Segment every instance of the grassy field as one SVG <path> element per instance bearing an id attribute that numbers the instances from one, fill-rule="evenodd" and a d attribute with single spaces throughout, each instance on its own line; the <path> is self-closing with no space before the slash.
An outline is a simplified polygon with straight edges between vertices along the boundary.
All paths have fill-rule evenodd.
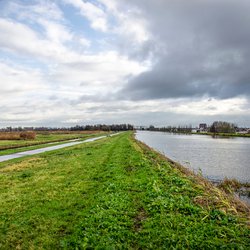
<path id="1" fill-rule="evenodd" d="M 15 160 L 0 164 L 0 249 L 153 249 L 249 249 L 250 243 L 250 230 L 247 221 L 249 209 L 236 201 L 232 201 L 222 192 L 201 178 L 193 175 L 175 163 L 166 161 L 164 157 L 135 141 L 130 133 L 123 133 L 116 136 L 85 144 L 50 152 L 23 160 Z"/>
<path id="2" fill-rule="evenodd" d="M 105 132 L 96 131 L 76 132 L 62 132 L 58 131 L 60 132 L 43 132 L 37 133 L 36 138 L 37 139 L 31 140 L 0 140 L 0 153 L 1 155 L 1 150 L 13 149 L 14 148 L 25 147 L 35 145 L 44 144 L 52 142 L 58 142 L 72 139 L 81 138 L 86 138 L 90 135 L 103 133 Z"/>

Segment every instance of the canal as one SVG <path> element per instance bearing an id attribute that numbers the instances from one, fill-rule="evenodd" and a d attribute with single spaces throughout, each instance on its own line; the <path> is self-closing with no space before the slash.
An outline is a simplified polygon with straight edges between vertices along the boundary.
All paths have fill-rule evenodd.
<path id="1" fill-rule="evenodd" d="M 204 135 L 194 135 L 174 134 L 161 132 L 137 131 L 136 134 L 136 138 L 165 155 L 169 158 L 197 172 L 201 172 L 202 175 L 213 181 L 219 181 L 225 178 L 234 178 L 242 182 L 250 182 L 250 138 L 243 138 L 237 137 L 229 138 L 215 137 Z"/>

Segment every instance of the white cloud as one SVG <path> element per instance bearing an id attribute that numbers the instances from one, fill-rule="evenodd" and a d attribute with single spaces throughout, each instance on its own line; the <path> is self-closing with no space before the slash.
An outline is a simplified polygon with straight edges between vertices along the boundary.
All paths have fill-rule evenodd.
<path id="1" fill-rule="evenodd" d="M 72 101 L 77 100 L 83 95 L 98 96 L 102 96 L 106 102 L 115 98 L 113 96 L 109 96 L 110 92 L 114 92 L 119 89 L 127 78 L 145 71 L 150 66 L 145 62 L 137 62 L 130 59 L 124 55 L 120 55 L 118 51 L 112 50 L 93 53 L 86 50 L 79 50 L 80 47 L 87 49 L 90 45 L 90 40 L 76 34 L 65 25 L 65 22 L 61 22 L 63 16 L 58 14 L 55 18 L 51 18 L 45 19 L 45 8 L 37 6 L 39 5 L 28 8 L 31 12 L 29 18 L 29 22 L 23 22 L 27 14 L 21 5 L 15 5 L 16 9 L 13 12 L 21 11 L 19 18 L 21 21 L 13 19 L 4 18 L 0 18 L 0 42 L 1 50 L 8 54 L 10 51 L 12 56 L 19 58 L 19 61 L 8 59 L 13 62 L 9 64 L 3 62 L 0 64 L 1 92 L 5 93 L 5 97 L 1 99 L 0 104 L 4 109 L 1 114 L 4 120 L 15 123 L 20 121 L 34 123 L 38 123 L 44 120 L 52 120 L 57 117 L 59 121 L 78 121 L 83 116 L 87 119 L 95 118 L 96 114 L 90 114 L 90 108 L 88 101 L 77 110 L 71 106 Z M 22 66 L 22 61 L 29 61 L 26 67 Z M 42 28 L 42 32 L 36 29 L 37 25 Z M 14 104 L 8 100 L 15 98 Z M 98 14 L 99 12 L 92 11 L 91 14 Z M 36 24 L 36 26 L 31 25 L 31 23 Z M 34 64 L 30 68 L 29 64 Z"/>
<path id="2" fill-rule="evenodd" d="M 49 41 L 54 42 L 58 44 L 61 44 L 68 41 L 72 40 L 73 36 L 73 35 L 65 26 L 55 22 L 50 21 L 43 19 L 38 19 L 37 22 L 41 25 L 42 25 L 45 30 L 46 37 Z"/>
<path id="3" fill-rule="evenodd" d="M 105 32 L 108 30 L 107 16 L 106 13 L 102 10 L 100 6 L 97 6 L 91 3 L 92 2 L 77 0 L 63 0 L 67 3 L 72 5 L 80 11 L 81 15 L 88 19 L 90 21 L 91 25 L 92 28 Z"/>
<path id="4" fill-rule="evenodd" d="M 28 93 L 26 92 L 38 90 L 42 88 L 47 88 L 43 85 L 43 81 L 41 73 L 37 70 L 31 69 L 27 69 L 23 68 L 13 65 L 9 65 L 3 62 L 0 62 L 0 68 L 1 90 L 1 101 L 8 101 L 15 96 L 20 95 L 24 95 Z"/>
<path id="5" fill-rule="evenodd" d="M 150 15 L 145 16 L 145 11 L 135 6 L 133 1 L 100 0 L 90 1 L 74 0 L 54 1 L 40 1 L 23 2 L 19 1 L 11 1 L 5 4 L 5 12 L 0 19 L 0 53 L 5 59 L 0 60 L 0 106 L 1 118 L 0 125 L 35 125 L 66 126 L 78 123 L 104 123 L 129 122 L 137 124 L 148 124 L 165 125 L 193 120 L 197 121 L 201 119 L 209 122 L 215 118 L 225 115 L 246 120 L 246 116 L 250 117 L 249 100 L 245 97 L 230 98 L 223 100 L 212 98 L 198 97 L 178 99 L 154 99 L 146 98 L 135 101 L 131 100 L 118 100 L 117 93 L 134 77 L 153 68 L 155 62 L 160 58 L 159 53 L 164 54 L 169 48 L 157 33 L 162 27 L 157 31 L 152 31 Z M 70 14 L 62 11 L 70 5 L 82 15 L 77 17 L 77 22 Z M 211 64 L 206 64 L 204 69 L 217 68 L 218 58 L 214 57 Z M 148 79 L 153 91 L 157 86 L 154 79 Z M 229 59 L 235 61 L 237 55 L 233 54 Z M 166 65 L 162 63 L 163 72 L 166 72 Z M 145 90 L 145 80 L 141 85 Z M 170 89 L 163 89 L 164 94 Z M 225 55 L 217 55 L 224 59 Z M 87 25 L 83 18 L 88 20 Z M 131 91 L 135 91 L 133 85 Z"/>
<path id="6" fill-rule="evenodd" d="M 55 2 L 51 1 L 35 0 L 37 1 L 32 2 L 31 0 L 30 4 L 25 4 L 20 1 L 8 1 L 8 2 L 4 7 L 4 15 L 7 16 L 14 14 L 16 18 L 20 20 L 24 20 L 29 22 L 34 21 L 38 18 L 42 18 L 40 17 L 46 18 L 51 20 L 60 21 L 64 19 L 63 17 L 63 13 L 59 7 L 57 6 Z"/>
<path id="7" fill-rule="evenodd" d="M 8 20 L 0 18 L 0 34 L 1 32 L 0 40 L 0 44 L 1 48 L 23 56 L 34 56 L 36 60 L 43 59 L 61 61 L 66 61 L 71 59 L 75 57 L 75 53 L 73 53 L 61 44 L 45 38 L 41 38 L 39 34 L 31 29 L 27 26 L 21 23 L 16 22 L 11 20 Z"/>
<path id="8" fill-rule="evenodd" d="M 203 99 L 194 100 L 190 99 L 189 102 L 187 98 L 185 102 L 185 100 L 181 100 L 177 106 L 175 101 L 174 104 L 175 105 L 171 105 L 168 110 L 170 110 L 178 114 L 201 115 L 211 116 L 218 115 L 228 114 L 233 115 L 239 115 L 246 114 L 246 112 L 250 112 L 250 110 L 246 111 L 245 106 L 248 102 L 247 98 L 241 97 L 236 97 L 238 98 L 234 98 L 226 99 L 222 100 L 213 98 Z"/>
<path id="9" fill-rule="evenodd" d="M 59 64 L 50 74 L 51 79 L 61 84 L 60 88 L 64 90 L 64 91 L 73 92 L 77 89 L 77 94 L 91 94 L 89 95 L 104 94 L 110 92 L 111 90 L 114 91 L 122 86 L 126 80 L 126 77 L 139 74 L 147 69 L 149 65 L 144 65 L 130 60 L 124 56 L 120 56 L 117 52 L 113 51 L 92 55 L 79 57 L 79 60 L 74 62 L 70 63 Z"/>
<path id="10" fill-rule="evenodd" d="M 94 29 L 98 29 L 109 34 L 117 35 L 119 40 L 126 44 L 130 44 L 130 50 L 132 46 L 139 46 L 150 39 L 151 36 L 147 29 L 147 24 L 146 20 L 142 15 L 139 9 L 135 7 L 130 4 L 124 4 L 124 3 L 112 0 L 98 0 L 95 5 L 89 2 L 84 2 L 81 0 L 63 0 L 67 3 L 72 5 L 79 10 L 82 15 L 90 21 L 91 25 Z"/>

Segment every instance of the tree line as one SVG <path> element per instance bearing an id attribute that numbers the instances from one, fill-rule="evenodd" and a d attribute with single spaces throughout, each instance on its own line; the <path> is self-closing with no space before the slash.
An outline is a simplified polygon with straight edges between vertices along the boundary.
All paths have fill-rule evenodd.
<path id="1" fill-rule="evenodd" d="M 191 125 L 179 126 L 169 126 L 157 128 L 152 125 L 146 130 L 153 131 L 169 132 L 172 133 L 191 133 L 192 131 L 192 127 Z"/>
<path id="2" fill-rule="evenodd" d="M 103 131 L 123 131 L 134 130 L 134 126 L 130 124 L 114 124 L 110 125 L 104 124 L 97 124 L 95 125 L 78 125 L 70 127 L 44 127 L 46 126 L 40 127 L 18 127 L 12 128 L 14 127 L 8 127 L 0 129 L 1 131 L 6 132 L 12 132 L 31 131 L 94 131 L 98 130 Z"/>
<path id="3" fill-rule="evenodd" d="M 203 130 L 203 132 L 220 133 L 234 133 L 238 131 L 239 129 L 237 125 L 233 123 L 222 121 L 215 121 L 211 124 L 213 125 L 208 126 L 206 130 Z M 151 125 L 145 130 L 153 131 L 157 131 L 175 133 L 192 133 L 193 130 L 192 125 L 188 125 L 180 126 L 182 125 L 176 126 L 156 127 L 155 127 L 152 125 Z M 199 128 L 198 131 L 199 133 Z"/>

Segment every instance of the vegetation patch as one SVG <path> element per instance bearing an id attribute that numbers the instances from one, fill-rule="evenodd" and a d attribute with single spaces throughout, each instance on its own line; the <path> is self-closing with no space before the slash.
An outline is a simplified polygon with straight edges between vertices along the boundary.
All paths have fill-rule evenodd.
<path id="1" fill-rule="evenodd" d="M 242 183 L 235 179 L 231 179 L 225 178 L 223 181 L 218 184 L 218 187 L 225 191 L 225 192 L 229 194 L 233 194 L 235 193 L 241 196 L 245 196 L 250 197 L 250 183 Z"/>
<path id="2" fill-rule="evenodd" d="M 247 223 L 249 212 L 249 208 L 240 209 L 238 203 L 233 201 L 222 191 L 182 168 L 151 149 L 133 139 L 131 133 L 123 133 L 116 136 L 39 155 L 37 165 L 35 159 L 27 163 L 28 159 L 15 161 L 26 166 L 13 169 L 7 174 L 0 174 L 0 249 L 148 249 L 249 249 L 250 241 L 249 237 L 250 231 Z M 11 168 L 12 164 L 8 163 L 7 168 Z"/>
<path id="3" fill-rule="evenodd" d="M 14 171 L 23 171 L 23 170 L 28 168 L 29 169 L 33 167 L 36 167 L 41 166 L 44 161 L 44 159 L 39 157 L 31 157 L 33 158 L 28 158 L 27 160 L 19 162 L 13 164 L 13 163 L 8 165 L 3 168 L 0 168 L 0 174 Z"/>

